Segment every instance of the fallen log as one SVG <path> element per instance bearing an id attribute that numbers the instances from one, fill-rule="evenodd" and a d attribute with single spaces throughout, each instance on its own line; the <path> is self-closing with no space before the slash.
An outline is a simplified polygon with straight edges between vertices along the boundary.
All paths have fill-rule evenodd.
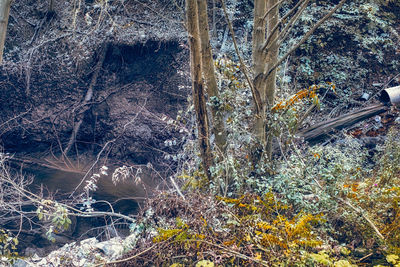
<path id="1" fill-rule="evenodd" d="M 68 143 L 65 148 L 62 152 L 66 158 L 71 148 L 75 143 L 78 132 L 79 131 L 84 118 L 84 113 L 89 109 L 89 105 L 92 99 L 94 93 L 93 90 L 97 82 L 98 77 L 104 62 L 108 47 L 109 43 L 105 42 L 101 48 L 100 51 L 98 60 L 93 73 L 92 78 L 84 99 L 82 103 L 82 109 L 79 120 L 77 122 L 74 126 L 70 137 Z"/>
<path id="2" fill-rule="evenodd" d="M 369 106 L 332 119 L 315 124 L 309 128 L 298 131 L 297 135 L 302 138 L 306 141 L 312 144 L 320 141 L 326 137 L 335 130 L 339 130 L 350 126 L 356 123 L 361 121 L 383 113 L 390 109 L 390 105 L 395 106 L 400 106 L 400 86 L 394 86 L 396 87 L 387 88 L 382 91 L 379 99 L 382 103 Z"/>
<path id="3" fill-rule="evenodd" d="M 366 107 L 332 119 L 315 124 L 307 129 L 301 130 L 297 133 L 298 136 L 304 138 L 304 140 L 312 144 L 320 141 L 334 131 L 339 130 L 352 125 L 363 120 L 367 119 L 385 112 L 391 108 L 388 105 L 381 103 Z"/>

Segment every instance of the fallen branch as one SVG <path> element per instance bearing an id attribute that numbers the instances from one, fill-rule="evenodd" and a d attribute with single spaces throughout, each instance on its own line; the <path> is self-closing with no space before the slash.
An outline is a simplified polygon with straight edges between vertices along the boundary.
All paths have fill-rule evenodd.
<path id="1" fill-rule="evenodd" d="M 349 202 L 341 198 L 337 197 L 337 199 L 341 201 L 352 209 L 368 222 L 368 223 L 375 232 L 379 238 L 383 241 L 385 240 L 384 236 L 381 234 L 379 230 L 371 220 L 366 216 L 365 212 L 358 208 L 357 208 L 354 206 Z"/>
<path id="2" fill-rule="evenodd" d="M 82 104 L 83 108 L 83 110 L 81 113 L 81 117 L 77 123 L 75 124 L 71 135 L 68 143 L 66 147 L 63 152 L 64 156 L 68 156 L 67 155 L 71 148 L 74 143 L 75 143 L 77 134 L 78 133 L 84 118 L 84 113 L 89 109 L 89 105 L 88 105 L 92 99 L 93 95 L 93 89 L 97 82 L 97 79 L 104 61 L 108 46 L 108 42 L 105 42 L 100 50 L 99 58 L 94 70 L 90 85 L 89 86 Z"/>
<path id="3" fill-rule="evenodd" d="M 321 122 L 314 125 L 304 130 L 299 131 L 298 134 L 299 136 L 304 138 L 305 141 L 314 142 L 318 141 L 331 132 L 335 130 L 341 129 L 352 125 L 363 120 L 367 119 L 379 114 L 386 112 L 390 108 L 383 104 L 377 104 L 368 107 L 357 110 L 330 120 Z"/>

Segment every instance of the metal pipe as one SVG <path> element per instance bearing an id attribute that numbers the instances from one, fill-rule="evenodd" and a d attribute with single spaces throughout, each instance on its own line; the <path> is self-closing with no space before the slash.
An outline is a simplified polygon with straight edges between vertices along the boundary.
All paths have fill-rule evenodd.
<path id="1" fill-rule="evenodd" d="M 387 88 L 383 90 L 380 96 L 380 100 L 385 103 L 389 103 L 389 101 L 392 105 L 399 106 L 400 106 L 400 86 L 396 86 L 396 87 Z"/>

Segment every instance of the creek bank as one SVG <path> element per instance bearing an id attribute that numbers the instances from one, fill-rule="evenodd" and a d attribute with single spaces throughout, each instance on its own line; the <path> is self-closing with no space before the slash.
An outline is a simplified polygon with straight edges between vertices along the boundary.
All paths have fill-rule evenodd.
<path id="1" fill-rule="evenodd" d="M 143 173 L 140 180 L 146 184 L 146 189 L 132 181 L 113 185 L 109 176 L 100 178 L 97 191 L 91 196 L 96 199 L 95 208 L 109 211 L 109 205 L 100 203 L 101 199 L 113 204 L 115 210 L 124 214 L 135 214 L 141 200 L 151 194 L 151 190 L 163 182 L 159 177 L 165 177 L 175 169 L 173 161 L 164 159 L 165 154 L 173 154 L 179 147 L 165 146 L 165 141 L 180 136 L 179 131 L 166 122 L 177 117 L 177 112 L 187 106 L 187 97 L 190 91 L 188 69 L 188 52 L 183 44 L 186 34 L 178 19 L 179 14 L 174 7 L 164 6 L 164 1 L 152 1 L 143 6 L 132 3 L 114 2 L 101 8 L 114 18 L 112 24 L 98 13 L 98 2 L 85 2 L 81 10 L 75 10 L 76 6 L 68 2 L 54 2 L 55 15 L 50 21 L 42 20 L 48 3 L 23 0 L 13 3 L 12 7 L 4 59 L 0 74 L 0 146 L 2 151 L 11 153 L 18 157 L 56 160 L 55 164 L 45 161 L 39 169 L 24 161 L 23 166 L 16 164 L 16 169 L 36 176 L 30 188 L 35 192 L 42 192 L 51 196 L 57 191 L 55 197 L 67 203 L 69 194 L 83 178 L 82 169 L 62 162 L 86 162 L 88 167 L 97 162 L 89 177 L 103 165 L 120 167 L 124 165 L 137 167 L 151 165 L 159 174 L 146 177 Z M 36 207 L 30 204 L 26 208 L 31 213 L 29 218 L 21 223 L 23 227 L 19 247 L 22 256 L 30 246 L 40 257 L 69 242 L 95 236 L 105 238 L 106 234 L 99 228 L 109 223 L 109 218 L 72 218 L 71 229 L 56 236 L 56 244 L 52 244 L 44 234 L 48 229 L 48 225 L 42 225 L 35 216 Z M 91 101 L 85 103 L 84 98 L 93 80 L 94 72 L 99 61 L 99 48 L 106 44 L 107 48 L 93 91 Z M 75 126 L 83 119 L 76 136 L 76 140 L 68 155 L 63 155 Z M 7 227 L 19 234 L 19 219 L 7 219 Z M 84 15 L 89 14 L 98 25 L 88 25 Z M 147 10 L 164 10 L 163 19 Z M 125 235 L 128 229 L 118 229 L 120 235 Z M 71 20 L 73 14 L 77 14 L 74 26 Z M 36 224 L 33 231 L 30 219 Z"/>
<path id="2" fill-rule="evenodd" d="M 142 164 L 150 163 L 160 171 L 166 169 L 163 155 L 173 152 L 163 145 L 165 141 L 177 135 L 177 131 L 167 126 L 165 118 L 176 119 L 177 111 L 187 106 L 187 97 L 190 91 L 189 83 L 188 50 L 184 44 L 186 33 L 179 19 L 180 11 L 173 5 L 166 5 L 164 0 L 152 1 L 144 5 L 133 2 L 115 1 L 106 4 L 90 1 L 78 6 L 69 2 L 54 2 L 53 10 L 55 14 L 50 20 L 46 20 L 48 5 L 46 1 L 38 3 L 31 0 L 22 0 L 12 4 L 4 54 L 4 62 L 0 68 L 0 105 L 2 109 L 0 116 L 0 144 L 6 152 L 33 154 L 40 152 L 59 156 L 71 148 L 67 156 L 76 159 L 86 155 Z M 163 10 L 163 16 L 148 10 Z M 71 138 L 74 129 L 78 129 L 75 138 Z M 77 140 L 70 147 L 69 140 Z M 90 90 L 90 97 L 85 99 Z"/>
<path id="3" fill-rule="evenodd" d="M 0 145 L 4 151 L 20 156 L 43 158 L 55 157 L 78 161 L 98 160 L 99 166 L 145 165 L 150 164 L 164 177 L 175 170 L 173 163 L 163 158 L 167 154 L 173 154 L 179 147 L 164 146 L 166 140 L 179 136 L 179 132 L 166 124 L 170 120 L 176 118 L 177 112 L 187 106 L 187 97 L 190 91 L 188 69 L 188 52 L 185 46 L 186 32 L 182 26 L 180 10 L 162 0 L 151 1 L 143 5 L 130 1 L 115 1 L 100 3 L 96 1 L 87 1 L 78 7 L 74 3 L 66 1 L 54 1 L 54 17 L 46 18 L 48 1 L 21 0 L 12 4 L 3 61 L 0 74 L 0 107 Z M 104 199 L 114 204 L 117 210 L 127 214 L 135 213 L 139 201 L 133 197 L 146 197 L 149 192 L 122 184 L 116 187 L 108 180 L 103 180 L 93 198 Z M 38 188 L 41 183 L 52 192 L 58 189 L 63 198 L 83 175 L 76 172 L 63 173 L 51 170 L 42 170 L 34 182 L 33 187 Z M 56 240 L 64 243 L 85 238 L 80 235 L 100 223 L 97 219 L 85 220 L 77 219 L 71 231 L 58 236 Z M 30 223 L 27 219 L 24 223 L 25 242 L 43 255 L 56 247 L 28 227 Z M 98 49 L 107 43 L 107 51 L 95 84 L 91 101 L 87 103 L 83 100 L 89 88 L 100 58 Z M 66 158 L 63 154 L 74 128 L 82 119 L 82 124 L 76 136 L 76 141 Z M 160 180 L 151 181 L 148 189 L 158 185 Z M 153 10 L 164 10 L 161 16 Z M 97 232 L 86 236 L 98 236 Z M 35 207 L 30 207 L 29 211 L 35 211 Z M 16 223 L 11 221 L 14 230 Z"/>
<path id="4" fill-rule="evenodd" d="M 0 103 L 4 110 L 0 116 L 0 142 L 6 152 L 31 154 L 40 153 L 48 156 L 63 154 L 75 125 L 82 121 L 76 136 L 76 142 L 68 156 L 76 159 L 88 155 L 94 157 L 98 155 L 118 160 L 132 162 L 136 164 L 146 164 L 150 162 L 153 166 L 160 167 L 164 164 L 163 155 L 172 151 L 164 146 L 165 141 L 180 134 L 168 125 L 163 118 L 174 119 L 178 111 L 184 108 L 189 90 L 185 64 L 187 55 L 186 50 L 182 50 L 176 41 L 164 42 L 150 41 L 144 44 L 127 45 L 116 43 L 110 43 L 100 73 L 93 91 L 93 97 L 89 104 L 81 100 L 92 77 L 82 72 L 75 87 L 60 83 L 50 91 L 44 90 L 45 84 L 40 74 L 32 75 L 31 79 L 39 79 L 30 89 L 32 93 L 28 98 L 22 89 L 12 93 L 12 88 L 23 86 L 19 78 L 12 73 L 7 77 L 0 77 L 0 81 L 7 78 L 14 86 L 5 88 L 0 98 Z M 97 64 L 95 55 L 92 64 L 87 64 L 87 73 L 93 71 L 92 66 Z M 11 94 L 15 94 L 13 103 L 9 101 Z"/>

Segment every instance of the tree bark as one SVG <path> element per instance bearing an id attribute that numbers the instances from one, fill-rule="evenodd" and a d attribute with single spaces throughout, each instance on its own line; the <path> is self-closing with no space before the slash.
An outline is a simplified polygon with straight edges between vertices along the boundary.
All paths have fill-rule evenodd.
<path id="1" fill-rule="evenodd" d="M 267 114 L 273 105 L 275 96 L 276 86 L 276 70 L 267 77 L 266 74 L 271 67 L 275 65 L 278 60 L 279 47 L 276 40 L 278 36 L 277 26 L 279 22 L 279 0 L 266 0 L 268 1 L 255 0 L 254 7 L 254 19 L 253 44 L 254 84 L 256 90 L 259 94 L 261 99 L 261 111 L 256 117 L 254 129 L 255 134 L 261 146 L 261 148 L 270 158 L 272 151 L 272 135 L 266 131 L 267 118 Z M 268 51 L 263 48 L 265 40 L 274 40 Z"/>
<path id="2" fill-rule="evenodd" d="M 204 85 L 202 79 L 201 54 L 198 20 L 198 12 L 196 0 L 186 0 L 186 14 L 188 35 L 190 50 L 190 61 L 192 84 L 192 90 L 194 106 L 196 113 L 198 132 L 198 138 L 203 168 L 209 180 L 211 180 L 210 166 L 212 165 L 212 157 L 209 139 L 209 128 L 204 89 Z"/>
<path id="3" fill-rule="evenodd" d="M 310 29 L 297 44 L 292 47 L 287 53 L 278 59 L 279 49 L 283 42 L 294 25 L 307 6 L 309 2 L 308 0 L 298 2 L 280 21 L 279 16 L 279 6 L 282 1 L 276 0 L 254 0 L 254 19 L 253 42 L 254 87 L 256 88 L 255 92 L 259 94 L 261 99 L 261 111 L 256 114 L 254 129 L 255 134 L 260 143 L 262 151 L 266 153 L 270 158 L 272 154 L 272 136 L 266 128 L 267 122 L 267 115 L 274 104 L 274 100 L 276 91 L 276 75 L 277 67 L 304 42 L 309 38 L 314 31 L 346 2 L 346 0 L 342 0 L 333 8 Z M 263 31 L 265 26 L 266 21 L 267 37 Z M 283 29 L 279 30 L 282 25 Z M 293 16 L 289 19 L 289 15 Z M 284 25 L 287 20 L 289 21 Z"/>
<path id="4" fill-rule="evenodd" d="M 253 33 L 252 51 L 253 63 L 253 67 L 254 71 L 253 72 L 255 78 L 260 74 L 265 72 L 265 56 L 263 52 L 261 44 L 265 41 L 266 27 L 266 22 L 263 17 L 266 11 L 266 0 L 254 0 L 254 4 Z"/>
<path id="5" fill-rule="evenodd" d="M 265 107 L 266 96 L 263 84 L 259 83 L 264 79 L 260 79 L 264 75 L 266 64 L 266 57 L 264 51 L 263 53 L 262 45 L 266 37 L 266 21 L 263 17 L 267 9 L 266 0 L 254 0 L 253 36 L 252 47 L 253 68 L 254 82 L 253 80 L 254 88 L 255 92 L 260 100 L 260 106 L 255 118 L 254 133 L 258 141 L 257 148 L 254 148 L 254 150 L 261 150 L 265 143 L 266 138 L 265 133 L 266 110 Z M 253 161 L 258 161 L 258 156 L 253 159 Z"/>
<path id="6" fill-rule="evenodd" d="M 279 47 L 277 43 L 278 31 L 274 30 L 279 22 L 279 9 L 278 0 L 268 0 L 267 3 L 267 10 L 271 10 L 267 16 L 267 38 L 273 40 L 270 50 L 266 51 L 267 63 L 267 73 L 277 63 L 278 59 Z M 274 104 L 275 95 L 276 91 L 276 67 L 267 78 L 264 86 L 265 86 L 265 90 L 266 100 L 265 99 L 266 111 L 269 112 Z M 271 132 L 266 133 L 265 151 L 268 157 L 271 158 L 272 152 L 272 141 L 273 137 Z M 263 126 L 266 127 L 266 119 Z"/>
<path id="7" fill-rule="evenodd" d="M 54 13 L 54 0 L 49 0 L 49 3 L 48 12 L 53 13 Z"/>
<path id="8" fill-rule="evenodd" d="M 9 16 L 11 4 L 12 0 L 1 0 L 0 3 L 0 64 L 2 63 L 3 57 L 3 53 L 6 35 L 8 23 Z"/>
<path id="9" fill-rule="evenodd" d="M 206 85 L 207 92 L 209 99 L 214 98 L 219 101 L 220 97 L 217 83 L 216 79 L 212 53 L 209 35 L 208 15 L 207 8 L 207 2 L 204 0 L 197 0 L 198 12 L 199 33 L 201 46 L 201 51 L 202 67 L 203 75 Z M 226 142 L 226 132 L 222 112 L 219 107 L 217 102 L 211 105 L 211 109 L 213 128 L 212 128 L 215 138 L 215 143 L 221 153 L 225 152 Z"/>

